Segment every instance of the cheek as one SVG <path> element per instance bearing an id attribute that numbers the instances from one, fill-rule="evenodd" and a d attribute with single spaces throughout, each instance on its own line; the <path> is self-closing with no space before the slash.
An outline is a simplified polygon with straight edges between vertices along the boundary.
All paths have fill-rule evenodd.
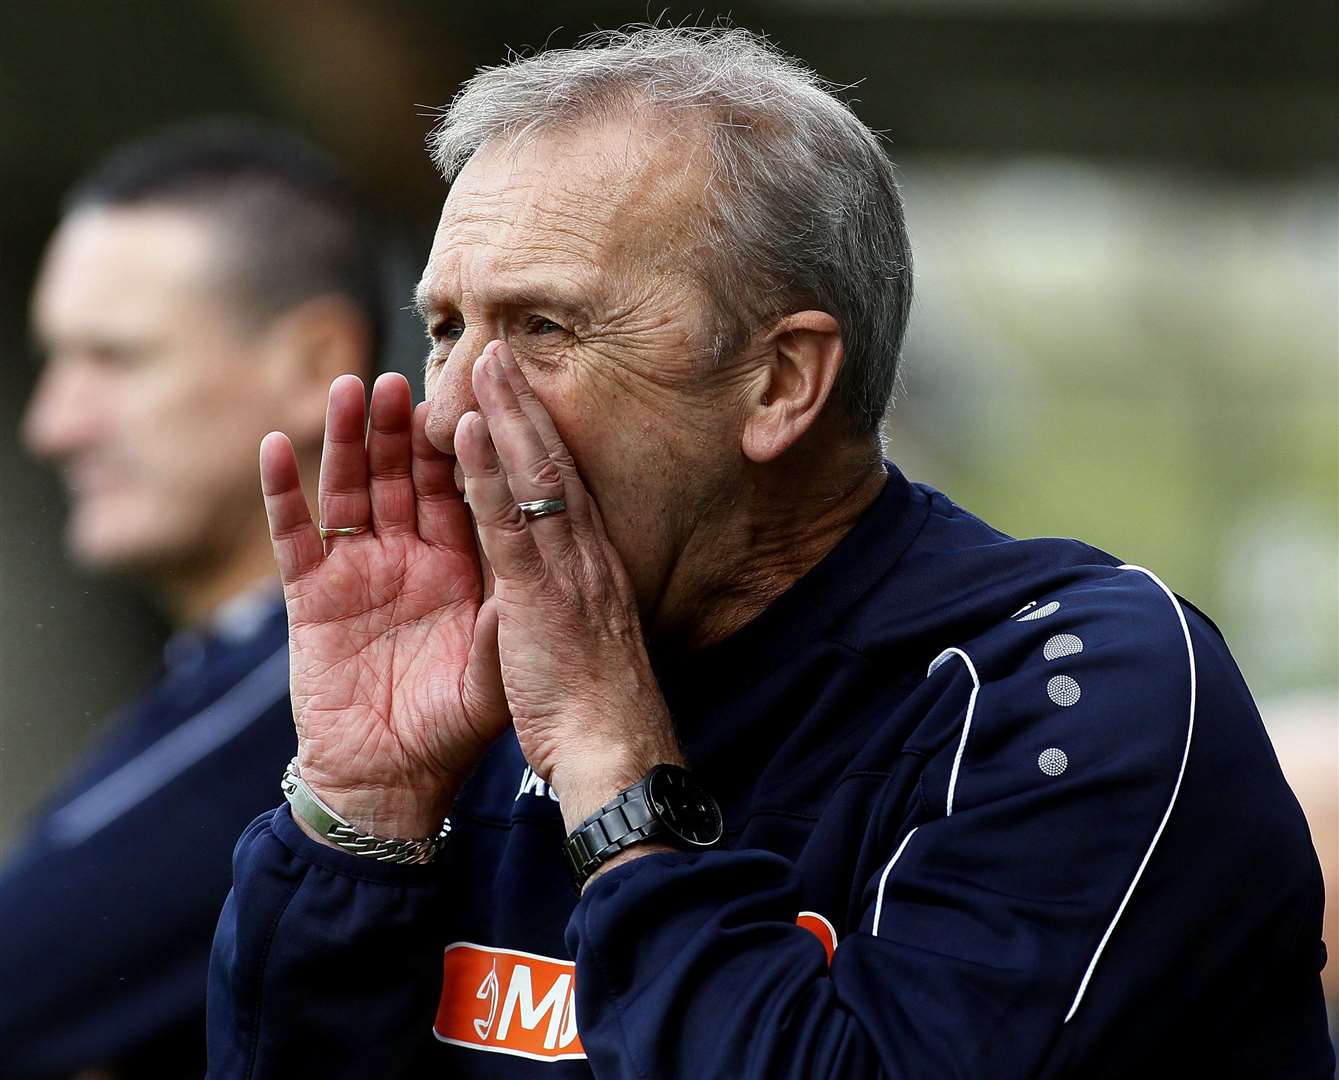
<path id="1" fill-rule="evenodd" d="M 536 381 L 537 390 L 548 403 L 556 424 L 601 512 L 608 536 L 625 566 L 642 610 L 649 611 L 662 591 L 665 577 L 686 524 L 695 519 L 694 508 L 700 504 L 707 462 L 701 460 L 706 444 L 670 403 L 657 397 L 648 400 L 607 382 L 598 387 L 566 387 L 564 397 L 544 393 Z M 707 451 L 715 459 L 720 453 Z"/>
<path id="2" fill-rule="evenodd" d="M 627 561 L 639 554 L 659 547 L 658 538 L 667 521 L 666 497 L 673 491 L 675 464 L 654 421 L 637 411 L 624 412 L 608 409 L 584 409 L 565 423 L 559 421 L 559 427 L 586 484 L 600 508 L 611 537 Z"/>
<path id="3" fill-rule="evenodd" d="M 548 403 L 558 429 L 596 497 L 627 512 L 645 502 L 674 456 L 666 433 L 674 429 L 678 420 L 670 402 L 660 398 L 640 395 L 613 381 L 544 380 L 537 375 L 533 380 L 537 395 Z"/>
<path id="4" fill-rule="evenodd" d="M 165 503 L 163 512 L 171 517 L 200 513 L 202 507 L 216 506 L 216 512 L 233 513 L 258 492 L 258 449 L 260 438 L 278 422 L 277 406 L 264 393 L 263 387 L 246 367 L 220 365 L 206 377 L 163 381 L 143 389 L 125 435 Z"/>

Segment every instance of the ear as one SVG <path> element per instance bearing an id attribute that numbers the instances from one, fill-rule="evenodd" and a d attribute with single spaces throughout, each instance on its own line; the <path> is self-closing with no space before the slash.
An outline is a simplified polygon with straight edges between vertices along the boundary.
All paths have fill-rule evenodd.
<path id="1" fill-rule="evenodd" d="M 762 364 L 761 377 L 753 383 L 741 444 L 746 457 L 757 464 L 767 463 L 782 455 L 813 427 L 827 403 L 845 355 L 838 322 L 834 317 L 822 311 L 804 311 L 784 316 L 768 333 L 764 342 L 770 355 Z"/>
<path id="2" fill-rule="evenodd" d="M 289 435 L 298 451 L 319 446 L 323 435 L 328 388 L 336 377 L 347 372 L 357 374 L 370 384 L 372 362 L 370 334 L 364 318 L 350 302 L 338 296 L 325 296 L 308 299 L 277 317 L 266 330 L 264 371 L 281 403 L 284 431 Z"/>

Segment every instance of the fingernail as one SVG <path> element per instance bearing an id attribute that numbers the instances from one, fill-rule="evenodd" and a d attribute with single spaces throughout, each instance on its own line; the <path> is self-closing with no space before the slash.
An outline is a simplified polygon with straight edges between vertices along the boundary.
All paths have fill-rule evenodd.
<path id="1" fill-rule="evenodd" d="M 491 376 L 496 379 L 501 380 L 506 379 L 497 348 L 490 353 L 486 362 L 486 369 Z"/>

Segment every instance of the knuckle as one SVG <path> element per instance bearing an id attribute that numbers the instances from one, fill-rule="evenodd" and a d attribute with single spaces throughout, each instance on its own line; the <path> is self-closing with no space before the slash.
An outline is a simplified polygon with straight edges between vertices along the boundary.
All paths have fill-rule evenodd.
<path id="1" fill-rule="evenodd" d="M 272 526 L 271 531 L 271 539 L 277 543 L 302 539 L 309 525 L 306 521 Z"/>
<path id="2" fill-rule="evenodd" d="M 505 535 L 515 536 L 525 533 L 527 527 L 523 512 L 517 504 L 511 503 L 495 508 L 481 518 L 480 525 Z"/>
<path id="3" fill-rule="evenodd" d="M 345 503 L 365 498 L 367 494 L 366 485 L 338 485 L 332 483 L 319 488 L 318 496 L 322 503 L 329 502 Z"/>
<path id="4" fill-rule="evenodd" d="M 370 461 L 370 467 L 374 479 L 381 480 L 403 480 L 409 478 L 411 474 L 409 463 L 398 457 L 388 456 L 383 457 L 373 456 Z"/>
<path id="5" fill-rule="evenodd" d="M 530 479 L 537 486 L 543 489 L 554 489 L 563 487 L 564 477 L 558 465 L 548 456 L 534 463 L 530 470 Z"/>

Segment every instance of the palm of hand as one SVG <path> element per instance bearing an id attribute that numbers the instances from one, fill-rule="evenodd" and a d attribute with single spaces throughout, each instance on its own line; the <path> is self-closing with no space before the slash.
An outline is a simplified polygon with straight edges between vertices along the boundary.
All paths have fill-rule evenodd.
<path id="1" fill-rule="evenodd" d="M 423 773 L 463 776 L 482 753 L 492 734 L 475 728 L 460 695 L 481 600 L 478 566 L 454 551 L 426 545 L 415 535 L 340 539 L 315 574 L 287 589 L 291 647 L 290 665 L 295 723 L 313 769 L 336 760 L 369 783 L 395 784 L 402 776 Z"/>

